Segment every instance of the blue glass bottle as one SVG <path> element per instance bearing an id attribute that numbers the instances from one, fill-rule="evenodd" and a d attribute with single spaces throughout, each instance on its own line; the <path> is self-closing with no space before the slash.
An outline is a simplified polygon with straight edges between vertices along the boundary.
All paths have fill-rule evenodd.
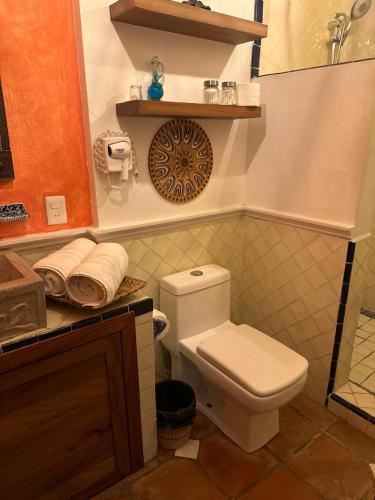
<path id="1" fill-rule="evenodd" d="M 156 55 L 151 61 L 152 71 L 152 80 L 151 84 L 148 88 L 147 92 L 149 100 L 157 101 L 161 100 L 164 94 L 163 86 L 164 80 L 164 67 Z"/>

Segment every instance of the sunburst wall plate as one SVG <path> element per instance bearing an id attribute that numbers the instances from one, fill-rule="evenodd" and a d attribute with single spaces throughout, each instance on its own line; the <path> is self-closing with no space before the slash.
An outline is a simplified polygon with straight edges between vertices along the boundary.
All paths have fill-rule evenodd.
<path id="1" fill-rule="evenodd" d="M 213 155 L 211 143 L 205 131 L 193 121 L 185 119 L 175 119 L 162 126 L 156 134 L 151 144 L 149 155 L 149 169 L 152 181 L 158 192 L 166 199 L 172 202 L 179 203 L 190 201 L 196 197 L 204 190 L 211 176 L 213 163 Z"/>

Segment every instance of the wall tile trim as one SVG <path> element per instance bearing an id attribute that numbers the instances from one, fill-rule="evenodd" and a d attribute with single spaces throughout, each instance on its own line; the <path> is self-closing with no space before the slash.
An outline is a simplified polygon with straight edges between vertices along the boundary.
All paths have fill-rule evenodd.
<path id="1" fill-rule="evenodd" d="M 332 393 L 334 389 L 338 361 L 345 317 L 346 308 L 350 285 L 350 280 L 352 271 L 356 245 L 354 242 L 349 242 L 347 252 L 341 294 L 339 307 L 337 316 L 337 320 L 334 344 L 332 355 L 330 373 L 330 378 L 328 383 L 326 405 L 328 402 L 328 398 Z"/>

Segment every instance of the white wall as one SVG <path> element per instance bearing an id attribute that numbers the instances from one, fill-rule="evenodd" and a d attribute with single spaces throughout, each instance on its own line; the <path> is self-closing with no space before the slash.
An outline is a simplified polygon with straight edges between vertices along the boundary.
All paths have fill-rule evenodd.
<path id="1" fill-rule="evenodd" d="M 249 121 L 249 132 L 245 203 L 258 209 L 288 214 L 309 220 L 321 220 L 329 224 L 355 226 L 365 164 L 375 85 L 375 61 L 364 62 L 262 77 L 258 80 L 262 86 L 262 102 L 266 103 L 262 119 Z"/>
<path id="2" fill-rule="evenodd" d="M 163 217 L 189 215 L 206 211 L 242 205 L 243 197 L 243 180 L 246 164 L 247 121 L 196 120 L 208 133 L 213 147 L 214 157 L 214 166 L 211 180 L 202 194 L 190 203 L 179 205 L 165 201 L 153 187 L 148 171 L 148 150 L 154 134 L 167 119 L 116 117 L 115 104 L 128 99 L 129 86 L 136 83 L 143 84 L 149 71 L 149 62 L 154 55 L 158 55 L 166 67 L 165 100 L 200 102 L 204 79 L 213 78 L 224 80 L 249 81 L 252 43 L 237 46 L 143 28 L 122 23 L 110 22 L 108 7 L 114 0 L 80 0 L 80 7 L 89 115 L 92 143 L 101 132 L 108 128 L 125 130 L 133 138 L 139 163 L 140 175 L 137 180 L 132 177 L 128 185 L 120 192 L 108 192 L 102 180 L 95 174 L 99 227 L 122 225 L 156 217 Z M 214 10 L 249 19 L 253 18 L 253 3 L 248 0 L 238 0 L 231 2 L 224 0 L 209 0 L 209 4 Z"/>

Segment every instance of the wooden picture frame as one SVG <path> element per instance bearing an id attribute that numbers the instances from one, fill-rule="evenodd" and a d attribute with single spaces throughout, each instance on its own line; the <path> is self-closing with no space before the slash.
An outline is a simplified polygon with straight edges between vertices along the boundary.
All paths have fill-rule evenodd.
<path id="1" fill-rule="evenodd" d="M 6 118 L 5 108 L 2 89 L 1 78 L 0 80 L 0 180 L 11 180 L 15 178 L 14 173 L 12 157 L 10 146 L 7 123 Z"/>

